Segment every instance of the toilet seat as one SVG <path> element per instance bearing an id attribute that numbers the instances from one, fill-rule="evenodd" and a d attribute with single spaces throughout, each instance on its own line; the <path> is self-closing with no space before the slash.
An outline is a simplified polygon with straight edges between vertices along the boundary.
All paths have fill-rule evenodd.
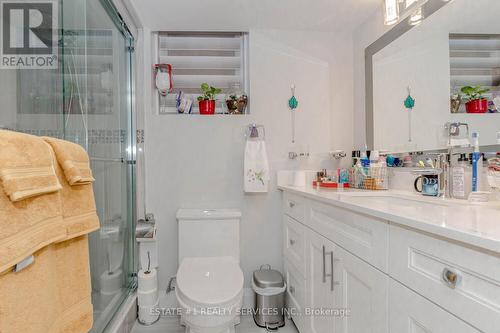
<path id="1" fill-rule="evenodd" d="M 191 257 L 183 260 L 178 270 L 176 280 L 176 293 L 179 300 L 187 306 L 191 308 L 207 307 L 232 308 L 241 304 L 244 280 L 242 271 L 237 261 L 232 257 L 209 257 L 205 258 L 197 257 Z"/>

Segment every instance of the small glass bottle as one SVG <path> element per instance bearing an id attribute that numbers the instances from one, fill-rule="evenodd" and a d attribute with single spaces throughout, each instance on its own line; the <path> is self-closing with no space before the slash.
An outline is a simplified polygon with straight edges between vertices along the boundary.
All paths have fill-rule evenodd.
<path id="1" fill-rule="evenodd" d="M 245 114 L 248 101 L 248 97 L 245 92 L 241 88 L 240 82 L 235 82 L 230 85 L 230 88 L 226 95 L 226 99 L 225 99 L 227 110 L 228 108 L 228 113 L 233 114 Z"/>

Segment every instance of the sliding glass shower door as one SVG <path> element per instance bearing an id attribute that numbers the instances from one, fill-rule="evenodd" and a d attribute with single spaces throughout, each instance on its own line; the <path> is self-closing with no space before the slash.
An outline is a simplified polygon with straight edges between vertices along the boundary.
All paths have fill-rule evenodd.
<path id="1" fill-rule="evenodd" d="M 93 332 L 102 332 L 133 286 L 134 259 L 134 189 L 135 133 L 132 118 L 132 70 L 133 40 L 121 21 L 110 2 L 99 0 L 81 1 L 63 1 L 63 58 L 64 66 L 63 81 L 63 99 L 64 137 L 85 146 L 90 155 L 92 169 L 95 178 L 94 189 L 101 229 L 89 236 L 90 260 L 93 291 L 92 299 L 94 308 L 94 325 Z"/>
<path id="2" fill-rule="evenodd" d="M 57 69 L 0 69 L 0 101 L 3 110 L 0 114 L 0 128 L 6 128 L 37 135 L 52 136 L 66 139 L 82 145 L 89 153 L 95 181 L 94 188 L 96 203 L 102 228 L 89 236 L 90 259 L 92 286 L 92 300 L 94 308 L 94 327 L 92 332 L 102 332 L 129 293 L 135 286 L 134 272 L 135 182 L 135 130 L 132 115 L 132 83 L 133 39 L 109 0 L 63 0 L 59 2 L 58 57 Z"/>

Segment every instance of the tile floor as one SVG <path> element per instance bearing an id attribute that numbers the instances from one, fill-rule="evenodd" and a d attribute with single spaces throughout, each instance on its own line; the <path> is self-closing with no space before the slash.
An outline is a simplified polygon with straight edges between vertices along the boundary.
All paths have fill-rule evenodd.
<path id="1" fill-rule="evenodd" d="M 185 333 L 184 327 L 180 327 L 178 318 L 172 317 L 166 317 L 161 319 L 155 324 L 151 326 L 144 326 L 136 322 L 132 329 L 131 333 Z M 266 330 L 257 326 L 254 322 L 252 316 L 243 316 L 241 319 L 241 324 L 236 327 L 236 333 L 261 333 L 266 332 Z M 279 333 L 298 333 L 296 328 L 292 321 L 287 320 L 285 326 L 277 331 Z"/>

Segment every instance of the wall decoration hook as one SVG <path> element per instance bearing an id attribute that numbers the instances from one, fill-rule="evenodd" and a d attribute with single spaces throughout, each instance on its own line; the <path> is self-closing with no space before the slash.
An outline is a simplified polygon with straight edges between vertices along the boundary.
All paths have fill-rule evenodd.
<path id="1" fill-rule="evenodd" d="M 404 102 L 404 105 L 407 110 L 408 114 L 408 138 L 409 136 L 408 142 L 412 142 L 412 120 L 411 115 L 412 111 L 415 106 L 415 99 L 412 97 L 411 92 L 411 86 L 408 86 L 407 89 L 408 95 Z"/>
<path id="2" fill-rule="evenodd" d="M 291 111 L 292 123 L 292 143 L 295 143 L 295 110 L 297 109 L 298 105 L 298 101 L 296 97 L 295 98 L 295 93 L 296 89 L 295 84 L 292 84 L 291 86 L 291 90 L 292 96 L 288 101 L 288 105 Z"/>

